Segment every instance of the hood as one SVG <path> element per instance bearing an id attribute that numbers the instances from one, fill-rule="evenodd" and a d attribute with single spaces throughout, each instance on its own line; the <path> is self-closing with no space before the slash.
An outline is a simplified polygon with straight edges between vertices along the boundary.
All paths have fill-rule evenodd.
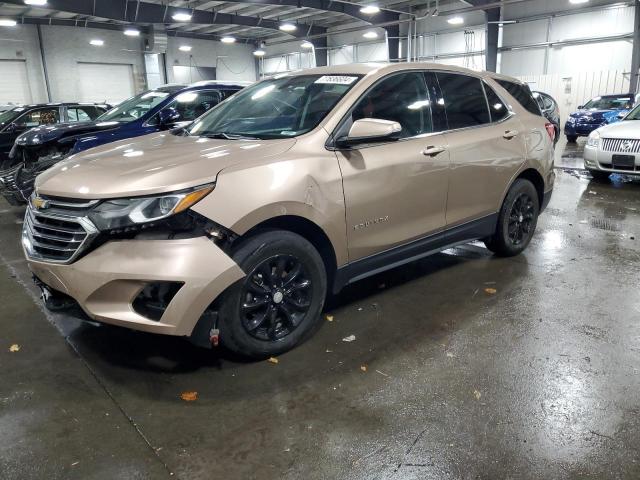
<path id="1" fill-rule="evenodd" d="M 113 122 L 87 122 L 65 123 L 53 125 L 44 125 L 31 129 L 17 137 L 16 144 L 23 146 L 32 146 L 60 140 L 66 138 L 89 133 L 116 129 L 123 123 Z"/>
<path id="2" fill-rule="evenodd" d="M 191 136 L 176 136 L 168 132 L 164 132 L 112 143 L 74 155 L 54 166 L 37 177 L 35 185 L 37 192 L 46 195 L 71 198 L 94 199 L 127 197 L 169 192 L 213 182 L 221 170 L 238 163 L 260 160 L 284 153 L 296 143 L 296 139 L 260 140 L 222 140 Z"/>
<path id="3" fill-rule="evenodd" d="M 597 130 L 601 137 L 606 138 L 635 139 L 640 139 L 640 120 L 626 120 L 602 127 Z"/>

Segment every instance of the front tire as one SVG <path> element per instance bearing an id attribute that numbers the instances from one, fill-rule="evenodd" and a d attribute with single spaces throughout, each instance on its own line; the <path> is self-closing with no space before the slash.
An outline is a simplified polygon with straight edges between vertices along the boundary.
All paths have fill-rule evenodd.
<path id="1" fill-rule="evenodd" d="M 601 171 L 597 170 L 588 170 L 593 179 L 600 182 L 604 182 L 609 181 L 610 177 L 610 173 L 608 172 Z"/>
<path id="2" fill-rule="evenodd" d="M 566 138 L 568 143 L 576 143 L 578 137 L 573 135 L 567 135 Z"/>
<path id="3" fill-rule="evenodd" d="M 221 298 L 219 306 L 221 343 L 230 350 L 241 355 L 256 359 L 281 354 L 306 340 L 314 331 L 319 322 L 327 290 L 327 278 L 325 266 L 320 255 L 310 242 L 295 233 L 272 230 L 249 238 L 238 247 L 231 256 L 246 274 L 244 278 L 225 291 Z"/>
<path id="4" fill-rule="evenodd" d="M 528 245 L 535 231 L 540 208 L 538 194 L 533 184 L 528 180 L 521 178 L 515 181 L 507 194 L 499 213 L 496 231 L 494 235 L 484 240 L 486 247 L 498 255 L 508 257 L 520 254 Z"/>

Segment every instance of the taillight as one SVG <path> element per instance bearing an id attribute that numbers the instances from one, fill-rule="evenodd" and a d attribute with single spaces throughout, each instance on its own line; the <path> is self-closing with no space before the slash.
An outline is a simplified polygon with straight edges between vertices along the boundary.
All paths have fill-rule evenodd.
<path id="1" fill-rule="evenodd" d="M 545 129 L 546 129 L 549 136 L 552 142 L 555 140 L 555 130 L 554 126 L 551 122 L 547 122 L 545 125 Z"/>

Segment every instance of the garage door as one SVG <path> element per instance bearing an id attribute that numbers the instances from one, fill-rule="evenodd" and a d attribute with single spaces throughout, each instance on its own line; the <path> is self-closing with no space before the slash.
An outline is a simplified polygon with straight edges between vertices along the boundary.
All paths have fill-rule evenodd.
<path id="1" fill-rule="evenodd" d="M 79 87 L 79 101 L 86 102 L 106 102 L 112 104 L 118 103 L 134 95 L 135 91 L 132 65 L 126 64 L 78 63 Z"/>
<path id="2" fill-rule="evenodd" d="M 28 79 L 26 61 L 4 60 L 0 60 L 0 104 L 11 103 L 32 103 L 33 101 Z"/>

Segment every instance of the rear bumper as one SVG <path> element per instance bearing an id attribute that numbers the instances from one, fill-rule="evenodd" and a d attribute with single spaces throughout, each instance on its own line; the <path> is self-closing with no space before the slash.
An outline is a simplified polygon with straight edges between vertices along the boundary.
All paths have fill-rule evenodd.
<path id="1" fill-rule="evenodd" d="M 543 198 L 542 204 L 540 208 L 540 213 L 542 213 L 547 207 L 551 199 L 553 191 L 553 189 L 550 190 L 544 193 Z"/>
<path id="2" fill-rule="evenodd" d="M 137 240 L 113 241 L 105 244 L 72 264 L 64 265 L 42 262 L 27 258 L 30 269 L 39 280 L 52 289 L 71 297 L 90 318 L 97 321 L 147 332 L 183 336 L 190 335 L 198 321 L 209 305 L 228 287 L 245 276 L 243 272 L 225 253 L 206 237 L 171 240 Z M 133 302 L 146 286 L 155 282 L 177 282 L 182 284 L 158 320 L 145 317 L 134 309 Z"/>

